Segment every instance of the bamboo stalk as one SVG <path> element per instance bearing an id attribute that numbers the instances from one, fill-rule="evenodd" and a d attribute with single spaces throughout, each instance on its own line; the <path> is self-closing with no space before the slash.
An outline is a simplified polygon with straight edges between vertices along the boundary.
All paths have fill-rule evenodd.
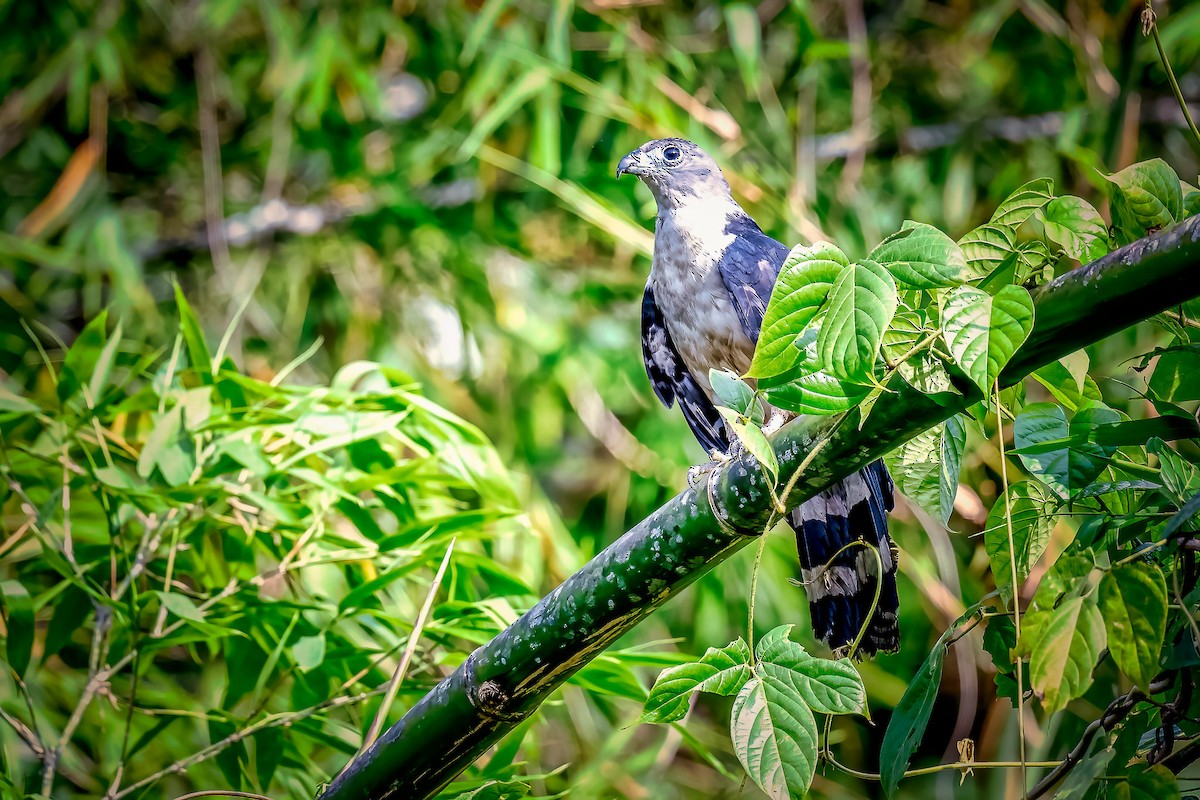
<path id="1" fill-rule="evenodd" d="M 708 478 L 717 482 L 710 492 L 705 483 L 684 491 L 604 550 L 500 634 L 477 650 L 349 766 L 321 795 L 321 800 L 429 798 L 545 701 L 567 678 L 679 592 L 754 539 L 771 515 L 771 494 L 760 469 L 748 457 L 733 462 Z M 1001 375 L 1001 385 L 1012 385 L 1036 368 L 1200 294 L 1200 216 L 1143 239 L 1059 278 L 1035 292 L 1035 330 Z M 962 398 L 943 406 L 905 385 L 880 399 L 859 431 L 856 418 L 837 427 L 805 470 L 788 501 L 791 508 L 981 398 L 977 390 L 961 380 Z M 795 420 L 772 437 L 782 475 L 792 475 L 832 418 L 808 417 Z"/>

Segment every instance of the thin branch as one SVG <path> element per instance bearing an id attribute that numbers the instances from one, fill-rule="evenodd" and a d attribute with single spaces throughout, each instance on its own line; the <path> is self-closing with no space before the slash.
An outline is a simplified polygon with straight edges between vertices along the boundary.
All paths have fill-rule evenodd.
<path id="1" fill-rule="evenodd" d="M 386 687 L 385 697 L 365 737 L 360 751 L 360 755 L 374 743 L 382 729 L 419 641 L 425 624 L 449 564 L 454 549 L 455 539 L 452 539 L 432 582 L 424 603 L 418 615 L 408 639 L 408 643 L 400 661 Z"/>

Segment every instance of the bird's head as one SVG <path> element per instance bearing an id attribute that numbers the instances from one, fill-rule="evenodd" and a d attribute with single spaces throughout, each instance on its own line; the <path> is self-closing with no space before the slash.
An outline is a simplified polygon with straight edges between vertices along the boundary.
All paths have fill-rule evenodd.
<path id="1" fill-rule="evenodd" d="M 681 138 L 667 138 L 648 142 L 622 158 L 617 167 L 617 178 L 626 173 L 636 175 L 649 187 L 660 208 L 677 206 L 693 199 L 725 199 L 730 197 L 730 188 L 714 159 L 696 144 Z"/>

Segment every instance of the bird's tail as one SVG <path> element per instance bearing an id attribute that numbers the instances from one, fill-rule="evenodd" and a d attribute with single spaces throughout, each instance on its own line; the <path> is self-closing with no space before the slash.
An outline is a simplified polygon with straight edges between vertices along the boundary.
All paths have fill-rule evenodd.
<path id="1" fill-rule="evenodd" d="M 806 502 L 791 513 L 789 519 L 796 532 L 802 582 L 808 596 L 814 634 L 836 652 L 852 644 L 867 623 L 854 657 L 869 657 L 881 652 L 894 652 L 899 649 L 898 602 L 896 579 L 897 555 L 887 529 L 887 512 L 893 508 L 893 483 L 882 461 L 877 461 Z M 875 600 L 878 580 L 883 580 L 876 604 Z M 871 547 L 852 544 L 858 540 Z"/>

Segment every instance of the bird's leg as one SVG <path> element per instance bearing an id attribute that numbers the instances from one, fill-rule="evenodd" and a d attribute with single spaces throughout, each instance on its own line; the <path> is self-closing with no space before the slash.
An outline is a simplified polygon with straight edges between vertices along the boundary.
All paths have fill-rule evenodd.
<path id="1" fill-rule="evenodd" d="M 745 449 L 740 440 L 734 437 L 728 452 L 723 452 L 714 448 L 710 453 L 710 461 L 703 464 L 695 465 L 689 468 L 687 476 L 689 486 L 694 487 L 706 476 L 730 461 L 741 457 L 744 453 Z"/>

